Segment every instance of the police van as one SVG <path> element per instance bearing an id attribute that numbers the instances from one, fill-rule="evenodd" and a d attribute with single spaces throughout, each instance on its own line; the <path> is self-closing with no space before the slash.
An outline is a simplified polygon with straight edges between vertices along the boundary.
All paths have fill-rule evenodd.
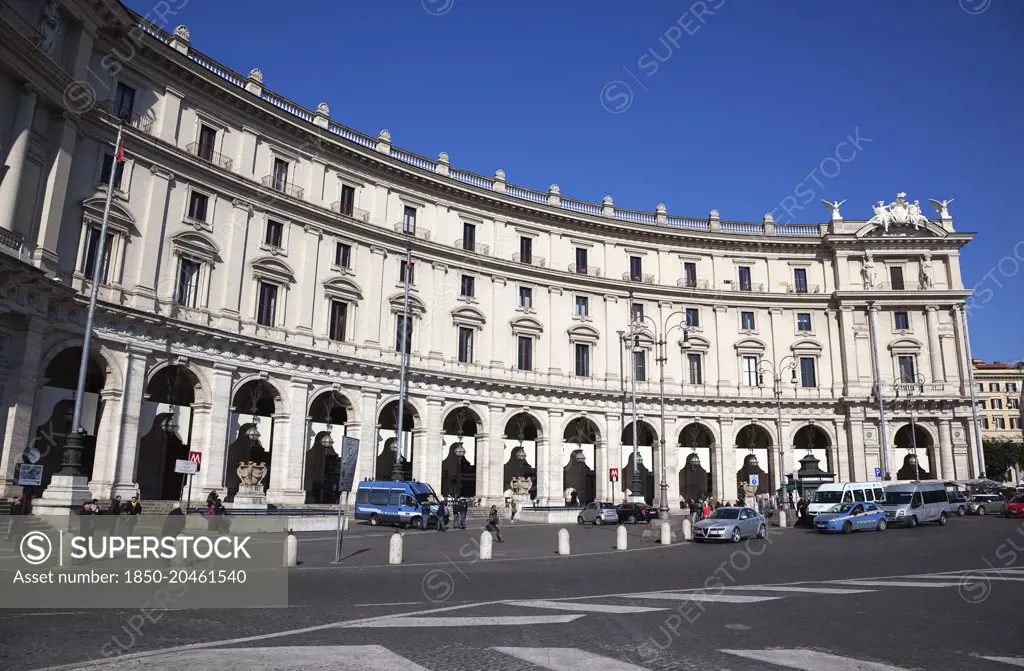
<path id="1" fill-rule="evenodd" d="M 370 525 L 392 524 L 419 529 L 425 529 L 432 523 L 436 523 L 439 501 L 434 491 L 429 484 L 417 482 L 407 482 L 366 480 L 359 483 L 356 494 L 355 513 L 356 520 L 368 521 Z"/>

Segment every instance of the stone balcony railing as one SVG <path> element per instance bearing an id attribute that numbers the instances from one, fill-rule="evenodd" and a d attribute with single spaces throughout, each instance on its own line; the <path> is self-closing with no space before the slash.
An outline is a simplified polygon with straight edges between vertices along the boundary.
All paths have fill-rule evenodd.
<path id="1" fill-rule="evenodd" d="M 119 120 L 123 118 L 127 125 L 131 126 L 146 134 L 151 134 L 155 120 L 152 116 L 132 113 L 128 110 L 118 109 L 114 100 L 107 100 L 96 104 L 96 109 L 105 114 Z"/>
<path id="2" fill-rule="evenodd" d="M 702 279 L 684 278 L 686 277 L 677 279 L 676 285 L 681 288 L 694 289 L 701 289 L 706 290 L 710 288 L 710 281 L 706 279 Z"/>
<path id="3" fill-rule="evenodd" d="M 273 175 L 266 175 L 261 181 L 263 185 L 277 191 L 298 199 L 302 199 L 304 195 L 304 189 L 284 180 L 278 179 Z"/>
<path id="4" fill-rule="evenodd" d="M 396 232 L 427 241 L 431 241 L 431 232 L 428 230 L 421 227 L 409 227 L 403 222 L 394 223 L 393 230 Z"/>
<path id="5" fill-rule="evenodd" d="M 632 275 L 629 271 L 622 273 L 622 279 L 629 282 L 648 284 L 654 284 L 654 274 L 644 274 Z"/>
<path id="6" fill-rule="evenodd" d="M 360 220 L 364 222 L 369 222 L 369 212 L 365 210 L 347 205 L 343 210 L 342 205 L 342 201 L 336 201 L 330 205 L 329 209 L 334 212 Z"/>
<path id="7" fill-rule="evenodd" d="M 547 267 L 547 261 L 545 257 L 543 257 L 531 254 L 529 257 L 524 259 L 520 253 L 514 253 L 512 256 L 512 260 L 517 263 L 522 263 L 526 265 L 530 265 L 545 268 Z"/>
<path id="8" fill-rule="evenodd" d="M 0 252 L 5 253 L 25 261 L 30 260 L 35 245 L 26 239 L 20 234 L 5 228 L 0 228 Z"/>
<path id="9" fill-rule="evenodd" d="M 580 267 L 573 263 L 568 265 L 568 270 L 570 273 L 595 277 L 601 277 L 601 268 L 589 265 Z"/>
<path id="10" fill-rule="evenodd" d="M 821 287 L 817 285 L 798 286 L 798 285 L 791 284 L 787 286 L 787 293 L 810 294 L 817 294 L 821 293 Z"/>
<path id="11" fill-rule="evenodd" d="M 476 243 L 468 241 L 463 238 L 458 238 L 451 244 L 455 247 L 462 250 L 484 255 L 489 255 L 490 251 L 490 247 L 486 244 Z"/>
<path id="12" fill-rule="evenodd" d="M 231 170 L 233 165 L 233 160 L 227 156 L 204 147 L 198 143 L 192 143 L 186 146 L 186 151 L 191 154 L 197 157 L 207 161 L 225 170 Z"/>

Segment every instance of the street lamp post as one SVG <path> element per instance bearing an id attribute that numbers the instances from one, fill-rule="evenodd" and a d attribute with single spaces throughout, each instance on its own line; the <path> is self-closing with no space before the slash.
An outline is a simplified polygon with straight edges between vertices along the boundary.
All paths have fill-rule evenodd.
<path id="1" fill-rule="evenodd" d="M 774 363 L 765 359 L 758 364 L 758 387 L 764 387 L 764 373 L 768 373 L 772 376 L 773 384 L 773 394 L 776 400 L 777 412 L 777 421 L 779 444 L 778 471 L 779 475 L 779 486 L 782 491 L 780 495 L 780 508 L 787 511 L 789 507 L 788 498 L 785 494 L 786 480 L 784 453 L 784 444 L 782 422 L 782 375 L 785 370 L 792 370 L 790 382 L 795 388 L 797 381 L 796 370 L 798 361 L 791 355 L 787 355 L 778 362 Z M 791 361 L 786 363 L 787 358 Z"/>
<path id="2" fill-rule="evenodd" d="M 397 448 L 391 476 L 393 481 L 399 482 L 403 480 L 402 461 L 404 457 L 403 442 L 403 426 L 406 397 L 406 382 L 408 362 L 408 350 L 411 331 L 409 320 L 409 307 L 411 272 L 412 265 L 411 258 L 411 243 L 407 248 L 406 257 L 404 261 L 405 266 L 404 279 L 404 293 L 400 350 L 401 359 L 399 401 L 397 423 Z"/>
<path id="3" fill-rule="evenodd" d="M 910 406 L 911 418 L 911 452 L 914 456 L 915 468 L 915 480 L 920 480 L 920 471 L 919 460 L 917 452 L 916 431 L 916 405 L 914 401 L 914 392 L 923 393 L 924 389 L 925 379 L 921 373 L 910 375 L 904 375 L 892 385 L 895 396 L 899 398 L 901 391 L 905 393 L 907 401 Z"/>
<path id="4" fill-rule="evenodd" d="M 631 349 L 631 364 L 632 368 L 631 381 L 632 407 L 632 430 L 633 464 L 630 487 L 632 496 L 635 500 L 638 496 L 642 497 L 638 455 L 638 425 L 636 391 L 637 353 L 642 351 L 639 345 L 639 335 L 630 335 L 633 345 Z"/>

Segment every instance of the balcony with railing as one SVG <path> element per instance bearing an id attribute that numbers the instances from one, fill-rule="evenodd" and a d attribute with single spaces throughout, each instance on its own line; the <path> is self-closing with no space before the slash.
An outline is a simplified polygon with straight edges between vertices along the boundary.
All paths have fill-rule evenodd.
<path id="1" fill-rule="evenodd" d="M 887 291 L 917 291 L 932 288 L 919 282 L 904 280 L 904 281 L 895 283 L 887 281 L 875 284 L 873 287 L 864 286 L 866 290 Z"/>
<path id="2" fill-rule="evenodd" d="M 288 182 L 274 175 L 267 175 L 261 179 L 263 185 L 277 191 L 298 199 L 302 199 L 304 195 L 304 189 L 295 185 L 294 183 Z"/>
<path id="3" fill-rule="evenodd" d="M 486 244 L 476 243 L 462 238 L 458 238 L 451 244 L 455 247 L 466 251 L 484 255 L 489 255 L 490 251 L 490 247 Z"/>
<path id="4" fill-rule="evenodd" d="M 736 291 L 758 293 L 763 293 L 765 290 L 764 284 L 760 283 L 743 283 L 724 280 L 722 283 L 722 289 L 729 291 Z"/>
<path id="5" fill-rule="evenodd" d="M 821 293 L 821 289 L 820 285 L 795 285 L 791 284 L 787 286 L 787 293 L 808 294 L 817 294 Z"/>
<path id="6" fill-rule="evenodd" d="M 710 288 L 709 280 L 683 277 L 678 279 L 676 283 L 678 287 L 690 289 L 701 289 L 705 290 Z"/>
<path id="7" fill-rule="evenodd" d="M 25 260 L 31 255 L 33 245 L 27 242 L 22 235 L 13 231 L 4 228 L 0 228 L 0 252 Z"/>
<path id="8" fill-rule="evenodd" d="M 127 110 L 118 108 L 114 100 L 110 99 L 97 104 L 96 109 L 111 117 L 118 120 L 123 118 L 127 125 L 135 128 L 144 133 L 150 134 L 155 121 L 154 117 L 146 115 L 134 114 Z"/>
<path id="9" fill-rule="evenodd" d="M 351 217 L 364 222 L 369 222 L 369 212 L 365 210 L 352 206 L 346 202 L 343 208 L 343 201 L 336 201 L 331 204 L 329 209 L 336 213 Z"/>
<path id="10" fill-rule="evenodd" d="M 547 267 L 547 262 L 546 258 L 531 254 L 532 255 L 525 256 L 519 253 L 514 253 L 512 256 L 512 260 L 517 263 L 545 268 Z"/>
<path id="11" fill-rule="evenodd" d="M 399 233 L 427 241 L 431 241 L 431 232 L 428 230 L 418 226 L 410 226 L 403 222 L 394 223 L 393 230 L 398 233 Z"/>
<path id="12" fill-rule="evenodd" d="M 584 275 L 595 277 L 601 277 L 601 269 L 598 267 L 588 265 L 584 266 L 579 266 L 574 263 L 568 265 L 568 271 L 575 274 Z"/>
<path id="13" fill-rule="evenodd" d="M 191 154 L 197 157 L 213 164 L 225 170 L 231 170 L 233 163 L 232 159 L 197 142 L 187 145 L 186 150 Z"/>
<path id="14" fill-rule="evenodd" d="M 654 274 L 633 274 L 628 271 L 623 273 L 622 278 L 623 280 L 637 283 L 650 284 L 654 284 Z"/>

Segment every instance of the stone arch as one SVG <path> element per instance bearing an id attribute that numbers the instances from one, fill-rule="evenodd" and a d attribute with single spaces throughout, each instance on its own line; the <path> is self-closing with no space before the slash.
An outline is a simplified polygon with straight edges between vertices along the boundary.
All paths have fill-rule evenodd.
<path id="1" fill-rule="evenodd" d="M 749 475 L 758 475 L 758 483 L 757 494 L 771 494 L 771 474 L 777 469 L 772 456 L 773 440 L 772 433 L 762 425 L 755 420 L 751 420 L 737 431 L 735 439 L 735 447 L 737 460 L 742 459 L 742 464 L 736 473 L 737 491 L 737 498 L 742 499 L 742 485 L 749 483 Z"/>
<path id="2" fill-rule="evenodd" d="M 94 340 L 90 347 L 92 359 L 98 357 L 106 367 L 103 371 L 105 378 L 104 389 L 115 390 L 124 390 L 124 372 L 113 351 L 102 344 Z M 67 337 L 54 341 L 48 346 L 40 360 L 39 374 L 42 378 L 46 378 L 46 371 L 55 357 L 61 354 L 64 350 L 75 349 L 82 351 L 82 337 Z M 78 366 L 74 366 L 74 374 L 77 375 Z"/>
<path id="3" fill-rule="evenodd" d="M 895 465 L 895 476 L 897 480 L 928 480 L 936 478 L 937 465 L 935 457 L 937 445 L 936 437 L 929 426 L 921 422 L 902 422 L 893 433 L 893 449 L 906 453 L 902 460 L 897 459 Z M 916 469 L 914 465 L 914 458 L 912 436 L 916 438 L 916 454 L 918 462 Z M 920 457 L 923 452 L 929 460 L 927 465 L 921 463 Z"/>
<path id="4" fill-rule="evenodd" d="M 792 448 L 792 452 L 787 460 L 793 472 L 800 468 L 799 461 L 805 454 L 823 451 L 825 456 L 825 471 L 832 473 L 837 473 L 838 465 L 833 462 L 833 452 L 831 448 L 836 445 L 835 438 L 827 427 L 813 422 L 806 422 L 790 432 L 789 440 L 786 445 L 787 449 Z"/>
<path id="5" fill-rule="evenodd" d="M 351 421 L 351 400 L 338 388 L 332 385 L 322 385 L 309 395 L 304 419 L 307 423 L 307 439 L 303 449 L 303 488 L 306 493 L 305 502 L 310 503 L 336 503 L 338 494 L 337 486 L 341 470 L 341 444 L 347 433 L 347 426 Z"/>
<path id="6" fill-rule="evenodd" d="M 148 372 L 139 419 L 140 434 L 134 474 L 134 479 L 143 498 L 149 500 L 176 500 L 181 494 L 185 476 L 174 472 L 175 461 L 188 459 L 192 441 L 193 405 L 205 402 L 206 392 L 199 374 L 184 362 L 163 360 Z"/>
<path id="7" fill-rule="evenodd" d="M 173 375 L 173 369 L 181 369 L 182 383 L 190 384 L 191 396 L 186 399 L 175 395 L 175 400 L 182 400 L 179 404 L 186 405 L 206 403 L 210 402 L 208 383 L 201 371 L 194 368 L 184 361 L 165 360 L 154 364 L 147 372 L 145 389 L 146 396 L 153 400 L 161 395 L 161 388 L 166 384 L 165 380 L 167 376 Z"/>
<path id="8" fill-rule="evenodd" d="M 547 435 L 542 419 L 538 418 L 530 408 L 516 408 L 506 413 L 503 419 L 502 427 L 503 435 L 506 441 L 517 441 L 518 445 L 510 446 L 508 459 L 503 459 L 503 488 L 510 488 L 517 477 L 531 479 L 529 494 L 529 499 L 536 499 L 538 482 L 537 473 L 538 461 L 537 442 L 544 439 Z M 529 446 L 524 444 L 528 442 L 533 444 Z"/>
<path id="9" fill-rule="evenodd" d="M 287 398 L 268 376 L 259 373 L 243 376 L 234 384 L 231 395 L 231 409 L 238 426 L 233 436 L 229 434 L 224 480 L 228 500 L 232 500 L 239 487 L 240 481 L 237 471 L 238 464 L 247 462 L 264 463 L 267 467 L 263 483 L 264 491 L 270 486 L 273 450 L 267 450 L 264 446 L 275 440 L 274 415 L 288 412 Z"/>
<path id="10" fill-rule="evenodd" d="M 536 437 L 530 440 L 538 440 L 549 436 L 547 424 L 542 414 L 530 408 L 523 407 L 508 410 L 502 415 L 501 426 L 503 431 L 507 432 L 502 434 L 509 439 L 514 439 L 519 436 L 514 435 L 510 435 L 507 431 L 510 427 L 511 420 L 518 415 L 523 414 L 527 415 L 532 421 L 536 431 Z M 496 430 L 495 426 L 492 430 Z"/>
<path id="11" fill-rule="evenodd" d="M 713 450 L 716 443 L 715 435 L 712 429 L 698 419 L 694 419 L 681 428 L 677 434 L 679 447 L 686 455 L 677 472 L 679 496 L 685 501 L 692 499 L 697 502 L 710 497 L 714 490 L 714 481 L 715 467 Z M 704 461 L 700 457 L 706 454 L 708 460 Z"/>
<path id="12" fill-rule="evenodd" d="M 579 413 L 563 423 L 561 445 L 569 447 L 567 455 L 565 447 L 562 448 L 562 490 L 564 499 L 569 506 L 596 501 L 597 486 L 595 469 L 596 465 L 596 451 L 603 439 L 600 425 L 584 413 Z"/>
<path id="13" fill-rule="evenodd" d="M 380 446 L 375 451 L 375 462 L 374 471 L 376 479 L 391 479 L 395 461 L 398 456 L 399 445 L 402 447 L 400 470 L 403 480 L 411 480 L 413 473 L 413 462 L 416 457 L 415 430 L 423 426 L 426 414 L 412 398 L 406 397 L 402 415 L 402 435 L 403 441 L 399 442 L 397 413 L 399 404 L 399 397 L 395 395 L 383 398 L 374 412 L 379 436 L 390 433 L 395 435 L 383 438 Z"/>
<path id="14" fill-rule="evenodd" d="M 261 373 L 245 374 L 234 383 L 231 393 L 231 408 L 242 414 L 252 414 L 249 407 L 241 407 L 237 404 L 244 399 L 239 399 L 239 393 L 248 385 L 254 382 L 262 382 L 262 390 L 258 403 L 263 404 L 268 399 L 273 400 L 274 408 L 270 414 L 290 412 L 287 406 L 287 397 L 281 390 L 277 383 L 266 375 Z"/>
<path id="15" fill-rule="evenodd" d="M 441 496 L 474 498 L 477 494 L 477 466 L 480 458 L 486 456 L 486 445 L 481 444 L 479 435 L 485 433 L 484 414 L 466 401 L 451 406 L 442 414 L 441 425 L 442 429 L 441 460 Z"/>
<path id="16" fill-rule="evenodd" d="M 312 412 L 314 408 L 314 402 L 325 393 L 332 392 L 339 398 L 339 402 L 345 406 L 345 411 L 348 416 L 347 422 L 357 421 L 356 416 L 360 407 L 358 398 L 353 398 L 352 391 L 336 385 L 321 384 L 312 388 L 307 400 L 306 413 L 307 417 L 312 416 Z"/>
<path id="17" fill-rule="evenodd" d="M 655 426 L 641 417 L 637 418 L 637 435 L 638 445 L 651 446 L 657 445 L 659 437 L 658 432 Z M 632 445 L 632 427 L 633 423 L 631 417 L 625 424 L 620 439 L 623 445 Z"/>

